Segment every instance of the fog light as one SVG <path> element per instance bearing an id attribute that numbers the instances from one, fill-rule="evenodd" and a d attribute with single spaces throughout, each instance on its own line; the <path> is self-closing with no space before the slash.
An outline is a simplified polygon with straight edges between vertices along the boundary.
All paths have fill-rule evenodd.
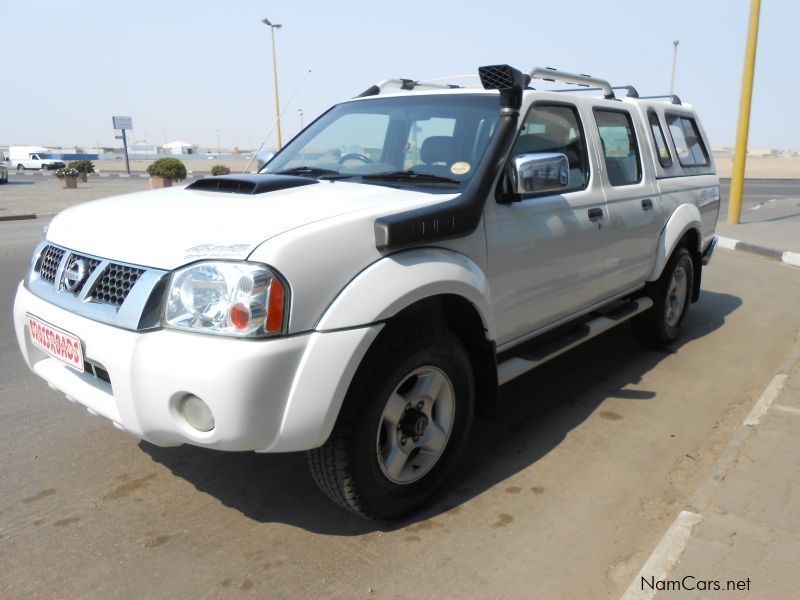
<path id="1" fill-rule="evenodd" d="M 198 397 L 193 395 L 188 395 L 182 402 L 180 410 L 183 416 L 190 425 L 201 432 L 206 432 L 212 430 L 215 425 L 215 419 L 208 405 Z"/>

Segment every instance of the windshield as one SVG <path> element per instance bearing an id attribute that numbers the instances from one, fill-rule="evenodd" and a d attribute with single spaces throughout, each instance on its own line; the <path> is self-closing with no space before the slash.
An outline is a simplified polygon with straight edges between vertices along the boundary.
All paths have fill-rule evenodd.
<path id="1" fill-rule="evenodd" d="M 343 103 L 334 107 L 290 142 L 261 172 L 278 173 L 327 178 L 347 178 L 359 182 L 387 185 L 419 185 L 443 187 L 449 192 L 464 187 L 473 175 L 496 128 L 499 112 L 496 97 L 472 94 L 446 94 L 373 99 Z"/>

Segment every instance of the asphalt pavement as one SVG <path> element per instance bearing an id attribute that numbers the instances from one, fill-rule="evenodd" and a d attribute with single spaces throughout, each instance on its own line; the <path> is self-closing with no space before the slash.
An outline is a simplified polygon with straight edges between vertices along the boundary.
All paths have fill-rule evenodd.
<path id="1" fill-rule="evenodd" d="M 663 353 L 644 350 L 625 325 L 506 385 L 501 392 L 500 416 L 476 421 L 467 455 L 445 494 L 426 511 L 403 522 L 388 525 L 364 521 L 333 505 L 314 487 L 302 454 L 221 453 L 192 447 L 160 448 L 138 441 L 68 401 L 26 370 L 15 344 L 10 317 L 15 286 L 24 273 L 46 220 L 0 222 L 0 598 L 215 598 L 235 596 L 282 598 L 614 598 L 624 593 L 713 467 L 796 344 L 799 324 L 800 270 L 747 253 L 718 250 L 703 277 L 703 294 L 689 314 L 684 341 Z M 752 578 L 755 591 L 768 589 L 769 579 L 754 566 L 736 574 Z M 720 574 L 703 568 L 693 572 L 710 577 Z"/>

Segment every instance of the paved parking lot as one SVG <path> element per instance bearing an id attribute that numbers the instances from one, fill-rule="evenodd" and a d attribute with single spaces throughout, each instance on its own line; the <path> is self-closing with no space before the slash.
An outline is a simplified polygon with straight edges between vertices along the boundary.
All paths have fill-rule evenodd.
<path id="1" fill-rule="evenodd" d="M 645 352 L 624 326 L 503 387 L 501 414 L 495 419 L 477 421 L 466 458 L 446 493 L 427 511 L 401 523 L 378 524 L 360 520 L 330 503 L 313 485 L 302 454 L 268 455 L 218 453 L 191 447 L 163 449 L 135 440 L 69 402 L 27 371 L 17 351 L 9 318 L 15 285 L 24 272 L 44 221 L 0 222 L 0 598 L 212 598 L 248 594 L 254 597 L 415 598 L 533 597 L 550 598 L 620 597 L 795 343 L 800 319 L 795 305 L 800 294 L 800 270 L 743 253 L 719 250 L 704 276 L 702 301 L 692 307 L 684 343 L 668 352 Z"/>

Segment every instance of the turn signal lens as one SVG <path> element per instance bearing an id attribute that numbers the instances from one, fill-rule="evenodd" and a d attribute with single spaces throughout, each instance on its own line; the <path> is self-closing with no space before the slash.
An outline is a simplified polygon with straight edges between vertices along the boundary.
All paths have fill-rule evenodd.
<path id="1" fill-rule="evenodd" d="M 284 292 L 283 287 L 277 279 L 271 279 L 268 303 L 268 310 L 265 329 L 269 332 L 280 332 L 283 323 L 284 311 Z"/>

